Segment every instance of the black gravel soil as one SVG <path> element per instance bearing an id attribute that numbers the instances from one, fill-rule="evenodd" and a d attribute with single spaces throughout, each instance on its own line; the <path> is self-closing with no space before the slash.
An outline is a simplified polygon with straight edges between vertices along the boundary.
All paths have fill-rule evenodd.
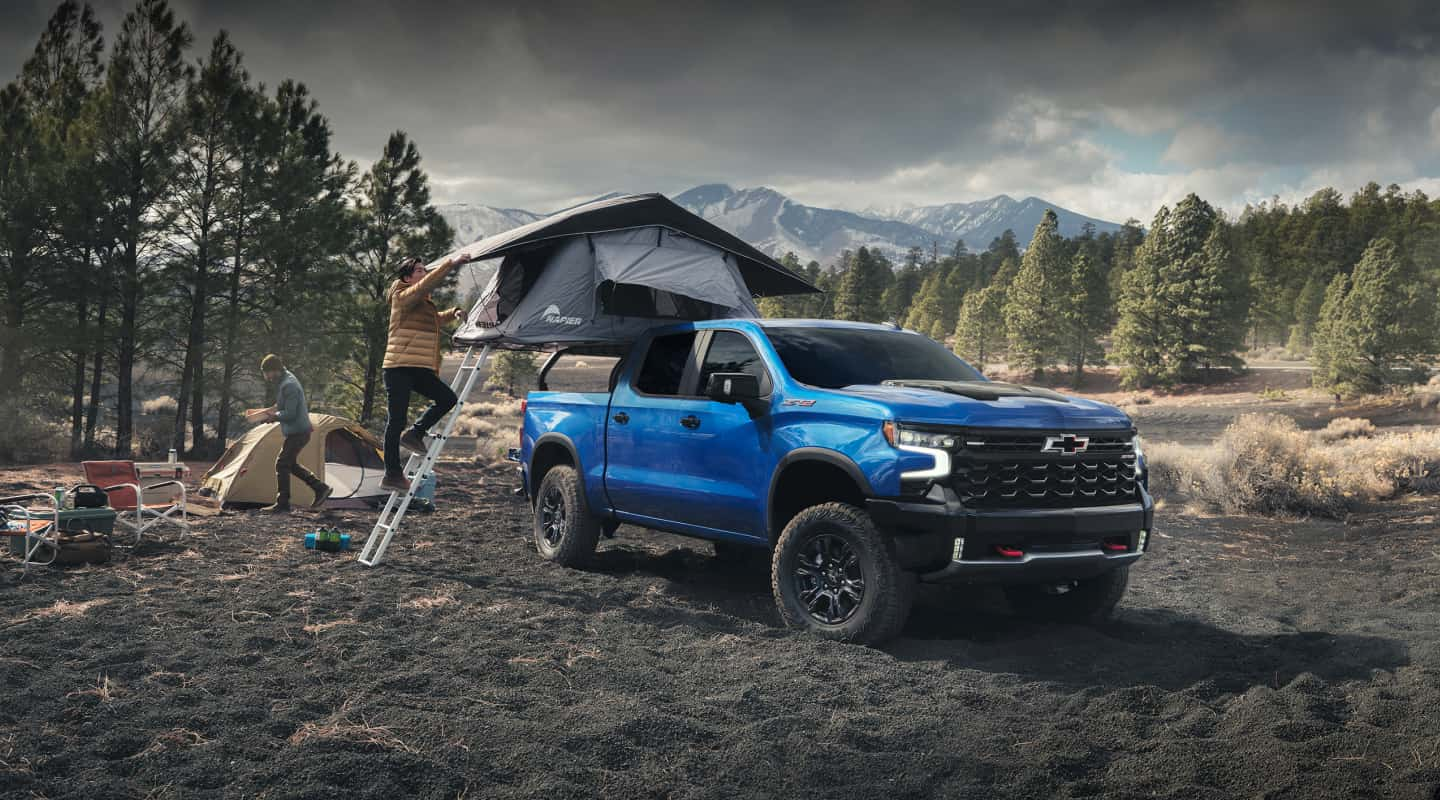
<path id="1" fill-rule="evenodd" d="M 385 565 L 367 570 L 349 556 L 303 550 L 301 532 L 323 521 L 363 537 L 373 516 L 354 512 L 274 518 L 236 513 L 202 520 L 185 546 L 152 544 L 105 566 L 36 570 L 23 580 L 15 560 L 0 560 L 0 797 L 211 797 L 917 797 L 1436 798 L 1440 784 L 1440 539 L 1434 502 L 1390 505 L 1344 524 L 1191 517 L 1164 511 L 1156 548 L 1135 571 L 1118 621 L 1105 629 L 1031 624 L 1010 617 L 992 591 L 926 590 L 902 639 L 882 651 L 832 643 L 779 628 L 763 565 L 724 564 L 701 542 L 623 528 L 585 572 L 540 561 L 529 541 L 529 509 L 510 493 L 510 472 L 452 465 L 442 469 L 438 514 L 410 516 Z M 0 471 L 0 489 L 18 482 Z"/>

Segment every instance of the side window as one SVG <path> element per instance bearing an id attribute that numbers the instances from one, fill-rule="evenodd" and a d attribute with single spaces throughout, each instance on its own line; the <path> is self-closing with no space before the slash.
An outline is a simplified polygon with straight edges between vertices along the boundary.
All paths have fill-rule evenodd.
<path id="1" fill-rule="evenodd" d="M 653 395 L 678 395 L 695 336 L 694 331 L 657 337 L 651 343 L 635 383 L 636 389 L 641 393 Z"/>
<path id="2" fill-rule="evenodd" d="M 716 331 L 712 337 L 702 367 L 697 391 L 703 393 L 712 373 L 744 373 L 757 376 L 762 394 L 767 394 L 771 388 L 768 373 L 756 350 L 747 338 L 739 333 L 731 331 Z"/>

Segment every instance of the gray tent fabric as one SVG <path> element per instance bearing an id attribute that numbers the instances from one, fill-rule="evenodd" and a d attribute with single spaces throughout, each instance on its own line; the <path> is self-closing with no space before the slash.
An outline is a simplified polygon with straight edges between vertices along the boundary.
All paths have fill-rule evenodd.
<path id="1" fill-rule="evenodd" d="M 583 343 L 599 344 L 631 341 L 663 321 L 754 317 L 759 315 L 732 253 L 654 225 L 630 230 L 566 237 L 539 248 L 506 257 L 453 339 L 457 344 L 490 344 L 501 347 L 532 349 Z"/>
<path id="2" fill-rule="evenodd" d="M 550 349 L 580 345 L 603 346 L 627 343 L 667 321 L 759 317 L 752 297 L 819 291 L 773 259 L 658 195 L 637 195 L 594 202 L 469 245 L 453 253 L 469 260 L 502 258 L 501 264 L 453 339 L 459 345 L 485 344 L 512 349 Z"/>

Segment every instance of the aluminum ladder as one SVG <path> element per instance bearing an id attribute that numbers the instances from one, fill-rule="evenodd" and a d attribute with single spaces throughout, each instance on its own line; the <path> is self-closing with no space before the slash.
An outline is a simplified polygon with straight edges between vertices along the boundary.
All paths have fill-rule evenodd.
<path id="1" fill-rule="evenodd" d="M 430 475 L 437 460 L 461 415 L 463 406 L 488 359 L 491 347 L 487 344 L 477 355 L 473 346 L 466 349 L 461 365 L 449 386 L 457 395 L 456 405 L 447 415 L 441 433 L 429 436 L 425 455 L 411 454 L 404 469 L 405 476 L 410 479 L 410 489 L 403 493 L 392 491 L 376 523 L 362 549 L 358 561 L 365 566 L 374 566 L 380 563 L 394 535 L 399 529 L 406 513 L 424 478 Z"/>

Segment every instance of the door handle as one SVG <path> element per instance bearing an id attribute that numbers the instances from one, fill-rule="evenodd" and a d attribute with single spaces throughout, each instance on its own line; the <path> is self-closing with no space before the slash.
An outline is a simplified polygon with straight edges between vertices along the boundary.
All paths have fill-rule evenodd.
<path id="1" fill-rule="evenodd" d="M 622 425 L 627 424 L 630 418 L 628 414 L 624 412 L 620 412 L 613 416 L 613 420 L 617 423 Z"/>
<path id="2" fill-rule="evenodd" d="M 691 430 L 696 429 L 700 426 L 700 419 L 693 415 L 690 415 L 685 417 L 681 418 L 680 423 L 686 428 Z"/>

